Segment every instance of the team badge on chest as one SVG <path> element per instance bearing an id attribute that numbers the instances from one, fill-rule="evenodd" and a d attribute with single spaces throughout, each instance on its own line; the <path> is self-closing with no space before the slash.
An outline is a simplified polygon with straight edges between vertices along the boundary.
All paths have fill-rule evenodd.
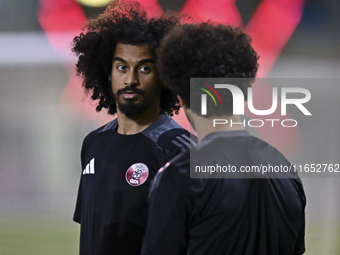
<path id="1" fill-rule="evenodd" d="M 125 176 L 127 183 L 131 185 L 132 186 L 139 186 L 143 184 L 147 179 L 149 174 L 149 170 L 147 166 L 143 163 L 136 163 L 131 166 L 128 169 Z"/>

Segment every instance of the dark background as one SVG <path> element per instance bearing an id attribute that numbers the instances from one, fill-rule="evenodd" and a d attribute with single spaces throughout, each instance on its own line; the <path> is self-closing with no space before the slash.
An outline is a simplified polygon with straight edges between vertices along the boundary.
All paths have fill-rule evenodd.
<path id="1" fill-rule="evenodd" d="M 79 226 L 73 222 L 72 218 L 81 170 L 80 163 L 80 151 L 82 140 L 86 134 L 111 118 L 104 113 L 95 115 L 94 109 L 85 97 L 72 103 L 64 100 L 64 90 L 70 76 L 69 67 L 73 65 L 75 59 L 71 54 L 61 55 L 54 51 L 37 21 L 37 0 L 22 1 L 16 0 L 0 0 L 0 193 L 0 254 L 78 254 Z M 269 77 L 290 78 L 325 78 L 311 87 L 314 115 L 312 122 L 301 122 L 301 131 L 305 139 L 306 149 L 295 158 L 295 162 L 314 163 L 339 163 L 340 143 L 338 104 L 340 77 L 340 1 L 306 0 L 303 18 L 269 74 Z M 340 253 L 340 178 L 309 178 L 303 180 L 307 197 L 306 220 L 306 238 L 307 254 L 324 254 L 335 255 Z M 245 25 L 256 9 L 260 1 L 240 0 L 236 2 Z M 185 1 L 173 0 L 159 0 L 163 9 L 180 10 Z M 91 8 L 82 6 L 88 17 L 102 12 L 103 8 Z M 85 103 L 92 109 L 91 114 L 81 114 Z M 315 159 L 323 162 L 306 162 Z M 327 78 L 333 78 L 329 83 Z"/>

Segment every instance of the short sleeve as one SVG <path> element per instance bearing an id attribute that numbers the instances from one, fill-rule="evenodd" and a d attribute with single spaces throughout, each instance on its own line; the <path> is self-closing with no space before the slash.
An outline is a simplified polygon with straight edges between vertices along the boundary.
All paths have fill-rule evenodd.
<path id="1" fill-rule="evenodd" d="M 294 255 L 300 255 L 304 253 L 306 249 L 305 248 L 305 210 L 306 200 L 304 192 L 302 186 L 301 182 L 300 184 L 300 192 L 302 207 L 301 223 L 299 232 L 295 249 Z"/>
<path id="2" fill-rule="evenodd" d="M 79 185 L 77 198 L 75 210 L 73 218 L 74 221 L 78 223 L 81 223 L 81 215 L 82 199 L 82 187 L 81 189 L 82 184 L 81 180 Z"/>
<path id="3" fill-rule="evenodd" d="M 300 229 L 299 235 L 297 240 L 296 247 L 294 254 L 295 255 L 300 255 L 304 253 L 305 251 L 305 238 L 304 240 L 305 234 L 305 218 L 303 214 L 303 216 L 302 223 Z"/>
<path id="4" fill-rule="evenodd" d="M 81 223 L 81 217 L 82 199 L 82 177 L 81 177 L 78 189 L 78 193 L 76 203 L 75 211 L 74 213 L 73 220 L 78 223 Z M 83 170 L 85 167 L 84 157 L 85 153 L 86 150 L 92 137 L 94 136 L 95 132 L 91 132 L 90 134 L 86 136 L 83 142 L 81 152 L 80 159 L 81 157 L 81 164 Z"/>

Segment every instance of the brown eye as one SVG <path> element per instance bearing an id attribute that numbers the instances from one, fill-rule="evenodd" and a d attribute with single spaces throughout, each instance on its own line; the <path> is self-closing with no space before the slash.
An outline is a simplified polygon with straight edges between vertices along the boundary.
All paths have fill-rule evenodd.
<path id="1" fill-rule="evenodd" d="M 138 69 L 142 72 L 148 72 L 152 69 L 146 66 L 143 66 Z"/>
<path id="2" fill-rule="evenodd" d="M 123 65 L 118 65 L 116 68 L 121 71 L 123 71 L 127 68 Z"/>

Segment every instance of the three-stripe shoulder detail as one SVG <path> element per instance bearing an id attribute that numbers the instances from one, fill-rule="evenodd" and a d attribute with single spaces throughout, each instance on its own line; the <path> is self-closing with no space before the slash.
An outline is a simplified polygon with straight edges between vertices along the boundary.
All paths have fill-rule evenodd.
<path id="1" fill-rule="evenodd" d="M 183 152 L 191 148 L 191 146 L 195 146 L 196 144 L 190 137 L 184 134 L 181 135 L 176 137 L 170 142 L 172 143 L 181 149 L 182 153 Z"/>

